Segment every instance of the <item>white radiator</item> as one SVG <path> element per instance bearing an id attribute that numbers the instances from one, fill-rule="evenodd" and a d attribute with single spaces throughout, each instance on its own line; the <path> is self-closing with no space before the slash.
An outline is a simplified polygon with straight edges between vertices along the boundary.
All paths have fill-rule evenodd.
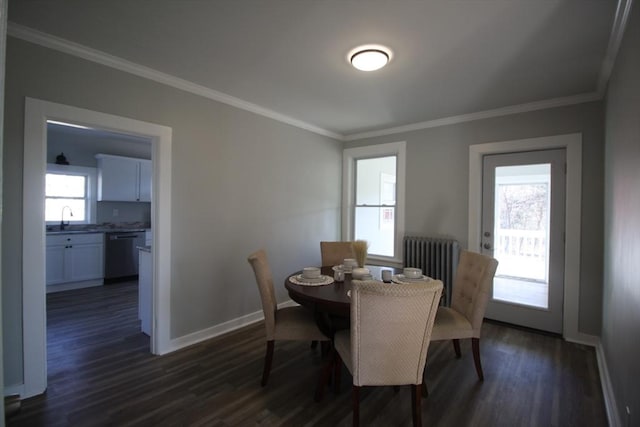
<path id="1" fill-rule="evenodd" d="M 460 247 L 457 240 L 426 237 L 404 236 L 403 263 L 405 267 L 416 267 L 422 269 L 424 274 L 435 279 L 441 280 L 446 288 L 444 305 L 449 306 L 451 301 L 451 293 L 456 269 L 458 264 Z"/>

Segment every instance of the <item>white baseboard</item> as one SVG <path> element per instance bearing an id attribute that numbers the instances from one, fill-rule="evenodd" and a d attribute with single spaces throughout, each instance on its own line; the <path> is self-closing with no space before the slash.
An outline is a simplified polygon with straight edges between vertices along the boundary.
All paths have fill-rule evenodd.
<path id="1" fill-rule="evenodd" d="M 611 381 L 604 351 L 600 340 L 598 339 L 596 346 L 596 353 L 604 400 L 608 421 L 609 427 L 621 427 L 622 425 Z"/>
<path id="2" fill-rule="evenodd" d="M 264 315 L 262 310 L 261 310 L 222 323 L 178 338 L 172 339 L 170 343 L 170 347 L 166 353 L 169 353 L 180 349 L 224 334 L 241 328 L 260 321 L 264 319 Z M 281 308 L 297 305 L 293 300 L 288 300 L 277 305 Z"/>
<path id="3" fill-rule="evenodd" d="M 578 332 L 574 335 L 570 336 L 564 336 L 564 339 L 569 342 L 596 347 L 598 346 L 600 341 L 598 336 L 591 335 Z"/>

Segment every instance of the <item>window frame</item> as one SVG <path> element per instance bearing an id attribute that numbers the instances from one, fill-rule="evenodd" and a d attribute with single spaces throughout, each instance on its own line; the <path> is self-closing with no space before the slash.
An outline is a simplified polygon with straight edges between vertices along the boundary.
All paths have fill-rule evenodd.
<path id="1" fill-rule="evenodd" d="M 86 216 L 84 221 L 74 220 L 72 216 L 66 219 L 71 224 L 95 224 L 97 213 L 97 169 L 91 167 L 51 164 L 47 164 L 46 173 L 56 174 L 71 175 L 85 176 L 87 180 L 87 184 L 85 202 L 85 208 Z M 56 220 L 54 221 L 45 221 L 45 225 L 56 225 L 61 222 Z M 45 200 L 47 198 L 45 194 Z"/>
<path id="2" fill-rule="evenodd" d="M 396 156 L 396 191 L 394 253 L 393 257 L 377 255 L 369 255 L 368 259 L 384 264 L 402 265 L 402 244 L 405 228 L 405 209 L 406 141 L 395 142 L 344 149 L 343 154 L 343 175 L 342 210 L 342 240 L 353 240 L 355 227 L 356 165 L 357 160 L 392 156 Z"/>

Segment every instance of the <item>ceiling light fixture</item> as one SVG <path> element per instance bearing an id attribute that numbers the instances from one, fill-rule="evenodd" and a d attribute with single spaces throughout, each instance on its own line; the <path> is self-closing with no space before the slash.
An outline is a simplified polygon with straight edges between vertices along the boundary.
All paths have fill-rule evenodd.
<path id="1" fill-rule="evenodd" d="M 363 71 L 374 71 L 383 67 L 391 60 L 392 56 L 390 49 L 380 45 L 363 45 L 351 50 L 348 55 L 349 62 L 357 69 Z"/>

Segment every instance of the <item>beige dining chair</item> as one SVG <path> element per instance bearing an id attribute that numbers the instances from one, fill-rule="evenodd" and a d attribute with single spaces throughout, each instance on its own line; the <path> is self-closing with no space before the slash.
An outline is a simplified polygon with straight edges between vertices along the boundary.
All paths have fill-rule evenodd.
<path id="1" fill-rule="evenodd" d="M 452 299 L 451 308 L 443 306 L 438 308 L 431 339 L 435 341 L 452 339 L 456 357 L 461 358 L 460 344 L 459 340 L 471 338 L 473 356 L 476 370 L 479 380 L 484 380 L 480 357 L 479 344 L 482 324 L 487 304 L 491 294 L 494 276 L 499 262 L 495 259 L 479 253 L 463 250 L 460 255 L 452 290 Z"/>
<path id="2" fill-rule="evenodd" d="M 301 306 L 295 306 L 278 309 L 272 276 L 265 250 L 260 250 L 248 256 L 248 261 L 253 268 L 260 293 L 265 320 L 266 336 L 267 345 L 261 386 L 265 386 L 268 380 L 273 359 L 274 345 L 275 340 L 318 341 L 329 341 L 328 337 L 322 333 L 318 327 L 311 311 Z"/>
<path id="3" fill-rule="evenodd" d="M 411 385 L 412 397 L 413 421 L 414 425 L 421 425 L 421 398 L 420 391 L 433 324 L 443 286 L 441 281 L 436 280 L 426 283 L 392 284 L 375 281 L 353 281 L 351 293 L 351 324 L 349 330 L 338 331 L 334 338 L 334 381 L 336 390 L 339 386 L 340 368 L 343 361 L 353 378 L 353 425 L 359 425 L 359 391 L 361 386 L 402 385 Z"/>
<path id="4" fill-rule="evenodd" d="M 342 264 L 344 259 L 349 258 L 355 258 L 351 241 L 321 241 L 320 244 L 321 252 L 322 266 L 333 266 Z"/>

